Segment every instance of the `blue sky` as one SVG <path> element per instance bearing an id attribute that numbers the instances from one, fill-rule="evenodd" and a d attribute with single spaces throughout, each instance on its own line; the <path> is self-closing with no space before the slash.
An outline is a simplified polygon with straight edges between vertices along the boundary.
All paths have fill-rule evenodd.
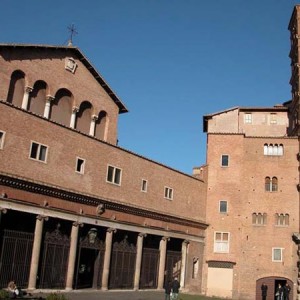
<path id="1" fill-rule="evenodd" d="M 92 64 L 102 75 L 130 112 L 119 116 L 119 145 L 132 151 L 186 173 L 191 173 L 194 166 L 199 166 L 206 162 L 206 135 L 203 131 L 202 116 L 236 106 L 271 106 L 291 99 L 290 76 L 290 60 L 288 56 L 290 48 L 288 25 L 293 9 L 297 2 L 292 0 L 148 0 L 96 0 L 82 1 L 34 0 L 22 1 L 0 0 L 0 43 L 21 43 L 59 45 L 66 45 L 68 40 L 68 26 L 74 24 L 78 32 L 73 41 L 74 46 L 78 46 Z"/>

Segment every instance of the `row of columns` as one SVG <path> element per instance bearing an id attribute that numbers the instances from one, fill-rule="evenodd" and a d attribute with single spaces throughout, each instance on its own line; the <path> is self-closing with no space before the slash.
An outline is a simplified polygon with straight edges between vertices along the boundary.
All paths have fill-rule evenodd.
<path id="1" fill-rule="evenodd" d="M 36 289 L 36 282 L 39 262 L 42 237 L 44 221 L 49 219 L 45 216 L 40 215 L 36 217 L 36 222 L 31 262 L 28 289 L 32 290 Z M 78 222 L 74 222 L 72 226 L 70 242 L 70 247 L 66 281 L 66 290 L 73 290 L 73 283 L 77 250 L 77 244 L 79 231 L 79 227 L 84 225 Z M 101 286 L 102 290 L 108 290 L 108 285 L 112 247 L 113 234 L 117 230 L 109 227 L 106 232 L 104 261 Z M 164 285 L 164 280 L 167 246 L 168 237 L 162 237 L 159 247 L 160 257 L 159 261 L 158 282 L 158 289 L 163 289 Z M 143 240 L 146 234 L 140 233 L 137 238 L 137 245 L 136 264 L 134 278 L 134 290 L 138 290 L 139 286 L 141 270 L 142 256 L 143 244 Z M 180 282 L 181 287 L 184 287 L 184 282 L 186 265 L 187 249 L 188 242 L 184 241 L 182 244 L 182 260 Z"/>
<path id="2" fill-rule="evenodd" d="M 33 88 L 29 86 L 28 85 L 25 89 L 24 95 L 22 101 L 22 106 L 21 104 L 22 109 L 27 110 L 28 110 L 28 106 L 30 94 L 33 90 Z M 49 119 L 50 115 L 51 101 L 52 101 L 56 98 L 50 95 L 46 96 L 46 100 L 43 117 Z M 95 136 L 95 127 L 98 116 L 96 115 L 92 115 L 89 132 L 90 137 L 91 136 Z M 72 113 L 70 123 L 70 127 L 74 129 L 75 129 L 76 119 L 76 115 L 79 110 L 79 108 L 75 106 L 72 109 Z"/>

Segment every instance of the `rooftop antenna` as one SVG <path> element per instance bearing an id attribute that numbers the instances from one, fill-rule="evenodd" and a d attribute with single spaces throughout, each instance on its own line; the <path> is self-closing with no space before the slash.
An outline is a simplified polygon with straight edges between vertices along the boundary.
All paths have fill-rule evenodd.
<path id="1" fill-rule="evenodd" d="M 73 23 L 72 25 L 68 26 L 68 29 L 70 34 L 70 38 L 68 42 L 68 46 L 73 46 L 73 36 L 77 34 L 78 34 L 78 33 Z"/>

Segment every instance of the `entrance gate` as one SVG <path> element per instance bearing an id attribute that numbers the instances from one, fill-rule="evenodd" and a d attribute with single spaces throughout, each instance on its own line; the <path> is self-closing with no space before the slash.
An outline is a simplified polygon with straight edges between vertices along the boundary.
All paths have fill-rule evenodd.
<path id="1" fill-rule="evenodd" d="M 157 287 L 158 271 L 159 253 L 158 249 L 149 248 L 145 248 L 144 247 L 142 256 L 141 275 L 140 288 L 142 289 L 151 288 L 156 289 Z"/>
<path id="2" fill-rule="evenodd" d="M 133 284 L 135 267 L 136 253 L 136 246 L 129 243 L 126 235 L 121 242 L 116 242 L 113 244 L 111 264 L 110 273 L 109 288 L 112 289 L 120 288 L 121 289 L 133 289 Z"/>
<path id="3" fill-rule="evenodd" d="M 56 229 L 52 232 L 46 232 L 43 248 L 43 255 L 41 267 L 40 271 L 40 275 L 39 288 L 57 288 L 61 289 L 65 287 L 65 283 L 67 267 L 69 252 L 70 244 L 70 240 L 68 236 L 62 234 L 59 229 L 60 225 L 58 225 Z"/>
<path id="4" fill-rule="evenodd" d="M 101 288 L 101 277 L 103 269 L 103 265 L 105 249 L 105 244 L 103 241 L 96 237 L 92 240 L 87 236 L 80 240 L 78 255 L 77 264 L 77 273 L 75 281 L 75 289 L 90 288 Z"/>
<path id="5" fill-rule="evenodd" d="M 167 271 L 165 280 L 172 281 L 176 276 L 180 282 L 181 264 L 181 252 L 179 251 L 174 251 L 168 250 L 167 253 L 166 265 L 165 270 Z"/>
<path id="6" fill-rule="evenodd" d="M 20 288 L 27 288 L 30 269 L 32 251 L 33 243 L 33 233 L 24 232 L 9 230 L 4 230 L 2 233 L 2 243 L 0 261 L 0 288 L 7 287 L 8 282 L 14 279 Z"/>

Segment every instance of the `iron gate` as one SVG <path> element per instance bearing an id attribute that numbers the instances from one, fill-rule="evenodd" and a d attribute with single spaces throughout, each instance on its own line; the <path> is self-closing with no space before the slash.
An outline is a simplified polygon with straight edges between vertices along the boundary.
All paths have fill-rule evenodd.
<path id="1" fill-rule="evenodd" d="M 8 281 L 15 280 L 18 286 L 22 288 L 27 288 L 30 269 L 31 260 L 33 243 L 33 233 L 24 232 L 9 230 L 4 230 L 2 233 L 2 243 L 0 261 L 0 288 L 7 287 Z"/>
<path id="2" fill-rule="evenodd" d="M 121 242 L 116 242 L 113 244 L 111 264 L 110 270 L 109 287 L 111 289 L 117 288 L 124 289 L 132 289 L 133 287 L 134 274 L 135 270 L 136 250 L 136 246 L 129 243 L 126 236 Z"/>
<path id="3" fill-rule="evenodd" d="M 159 255 L 159 251 L 158 249 L 148 248 L 144 248 L 143 250 L 142 259 L 140 286 L 141 289 L 151 288 L 156 289 L 157 287 L 158 271 Z"/>
<path id="4" fill-rule="evenodd" d="M 181 252 L 179 251 L 174 251 L 168 250 L 167 253 L 166 265 L 165 270 L 167 271 L 165 280 L 172 281 L 176 276 L 180 282 L 181 264 Z"/>
<path id="5" fill-rule="evenodd" d="M 52 232 L 46 232 L 45 238 L 43 246 L 43 255 L 41 267 L 40 272 L 39 284 L 39 288 L 58 288 L 60 289 L 65 287 L 65 283 L 69 252 L 70 244 L 70 240 L 67 236 L 62 234 L 59 229 L 59 224 L 56 229 Z"/>
<path id="6" fill-rule="evenodd" d="M 85 238 L 80 240 L 79 247 L 77 262 L 77 270 L 75 282 L 75 289 L 90 288 L 101 288 L 101 277 L 103 269 L 104 256 L 105 250 L 105 243 L 97 237 L 92 242 L 87 235 Z"/>

